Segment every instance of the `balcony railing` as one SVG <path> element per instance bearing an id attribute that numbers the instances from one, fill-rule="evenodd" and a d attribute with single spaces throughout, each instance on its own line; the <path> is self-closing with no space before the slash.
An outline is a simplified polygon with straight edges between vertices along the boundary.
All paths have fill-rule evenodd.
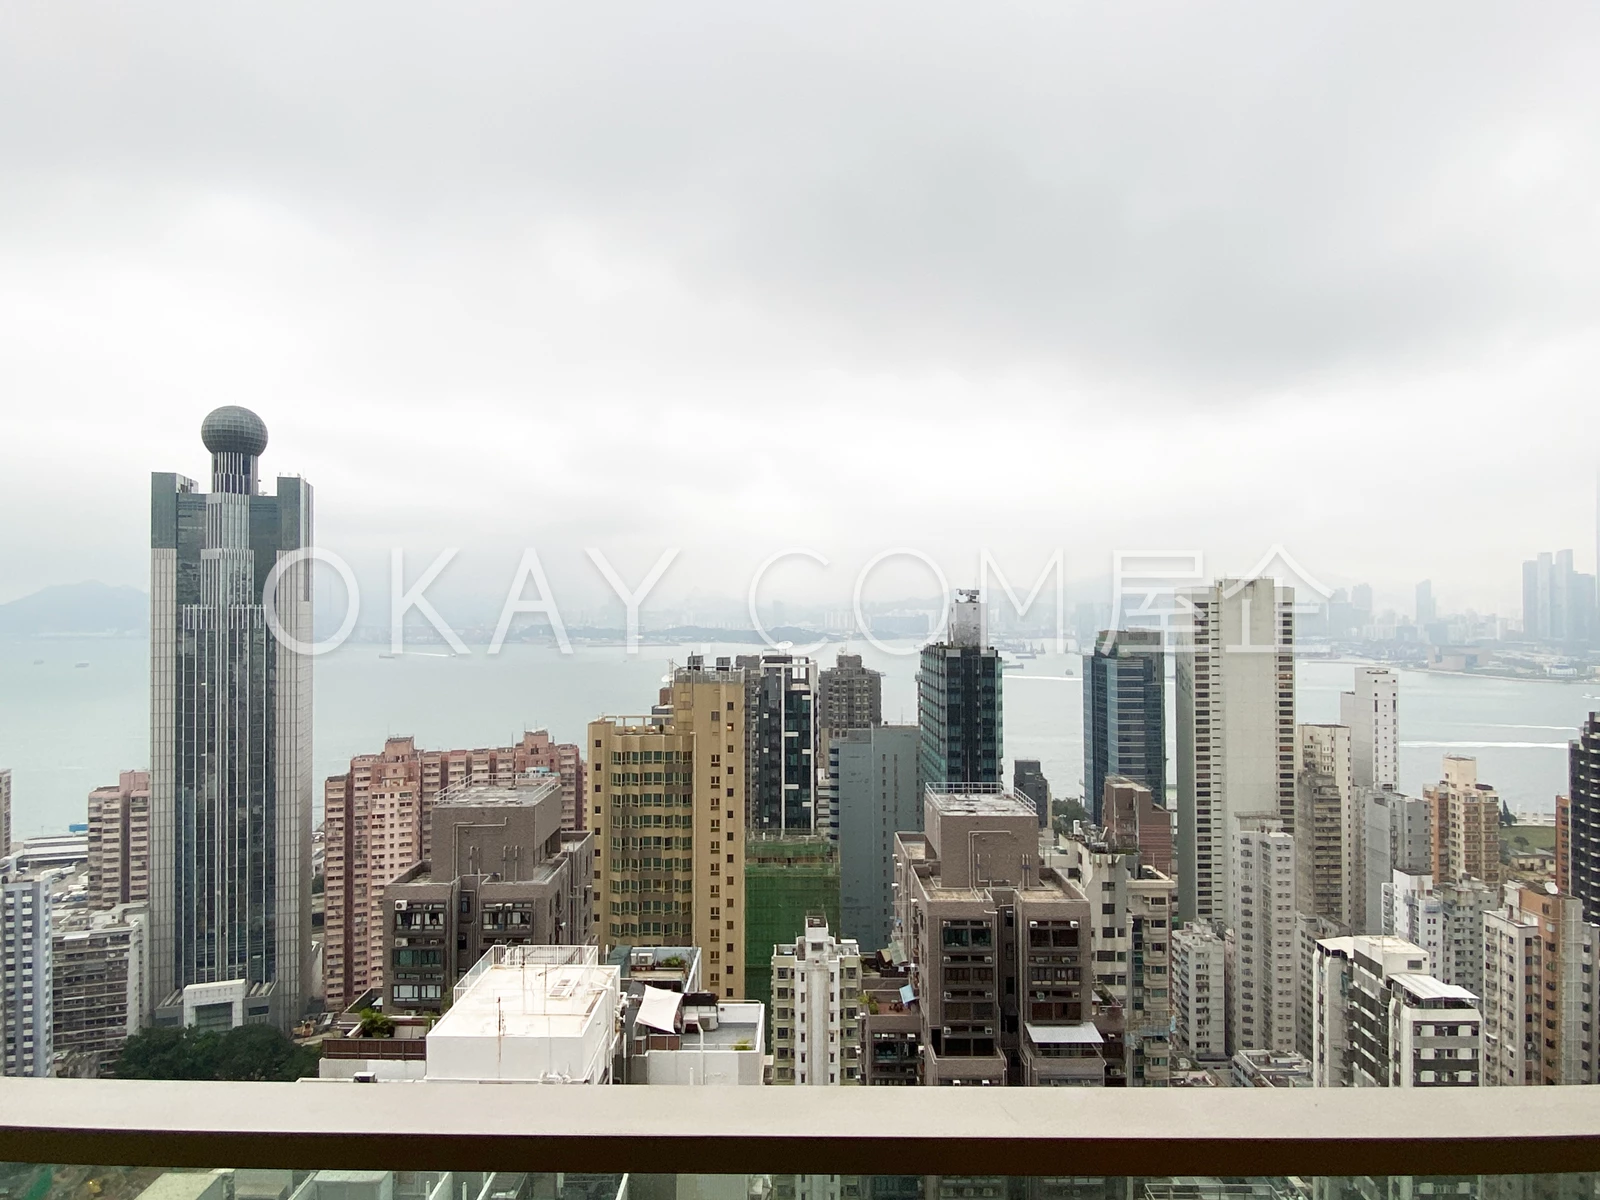
<path id="1" fill-rule="evenodd" d="M 430 1083 L 216 1083 L 0 1079 L 0 1162 L 308 1170 L 669 1173 L 951 1176 L 1294 1178 L 1494 1175 L 1511 1170 L 1549 1173 L 1600 1172 L 1600 1087 L 1396 1090 L 1392 1089 L 1080 1090 L 1076 1089 L 607 1087 Z"/>

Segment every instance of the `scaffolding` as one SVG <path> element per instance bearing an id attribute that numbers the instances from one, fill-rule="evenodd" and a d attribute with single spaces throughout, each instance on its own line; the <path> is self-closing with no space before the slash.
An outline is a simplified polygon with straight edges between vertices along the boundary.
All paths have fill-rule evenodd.
<path id="1" fill-rule="evenodd" d="M 791 943 L 804 934 L 807 916 L 823 915 L 836 933 L 840 928 L 840 867 L 836 845 L 820 835 L 751 834 L 746 840 L 745 900 L 746 955 L 745 968 L 745 999 L 771 1005 L 771 960 L 775 945 Z"/>

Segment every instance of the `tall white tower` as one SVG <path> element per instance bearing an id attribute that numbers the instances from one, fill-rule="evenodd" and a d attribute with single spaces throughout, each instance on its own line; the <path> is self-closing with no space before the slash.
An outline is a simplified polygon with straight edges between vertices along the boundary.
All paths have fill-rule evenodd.
<path id="1" fill-rule="evenodd" d="M 1296 770 L 1294 631 L 1293 588 L 1278 586 L 1271 577 L 1246 580 L 1224 580 L 1182 593 L 1181 599 L 1192 608 L 1192 628 L 1181 636 L 1176 657 L 1177 697 L 1178 866 L 1180 915 L 1187 920 L 1226 919 L 1229 902 L 1230 842 L 1240 816 L 1273 816 L 1292 829 L 1295 814 Z"/>
<path id="2" fill-rule="evenodd" d="M 1341 693 L 1341 723 L 1350 730 L 1350 775 L 1352 785 L 1358 790 L 1398 786 L 1398 675 L 1385 667 L 1357 667 L 1353 691 Z"/>

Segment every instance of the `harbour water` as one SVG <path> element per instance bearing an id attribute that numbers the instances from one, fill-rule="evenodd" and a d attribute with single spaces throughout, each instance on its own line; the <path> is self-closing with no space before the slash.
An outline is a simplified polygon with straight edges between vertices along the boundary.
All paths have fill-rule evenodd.
<path id="1" fill-rule="evenodd" d="M 409 734 L 428 747 L 507 745 L 525 728 L 548 728 L 561 741 L 581 741 L 587 721 L 598 715 L 647 712 L 670 665 L 697 651 L 711 655 L 753 652 L 755 646 L 647 646 L 631 656 L 620 647 L 580 647 L 569 657 L 545 646 L 509 645 L 495 658 L 479 648 L 465 658 L 431 646 L 386 659 L 374 645 L 348 645 L 316 661 L 314 751 L 318 808 L 323 777 L 343 770 L 351 755 L 380 749 L 385 736 Z M 14 769 L 14 829 L 18 837 L 59 831 L 84 817 L 87 791 L 148 760 L 148 645 L 140 639 L 0 641 L 0 766 Z M 1526 681 L 1403 671 L 1400 690 L 1401 786 L 1412 793 L 1438 777 L 1443 754 L 1476 755 L 1482 780 L 1496 786 L 1512 808 L 1548 812 L 1566 785 L 1566 744 L 1587 712 L 1600 707 L 1600 686 L 1592 682 Z M 1007 757 L 1039 758 L 1056 795 L 1078 795 L 1082 773 L 1082 680 L 1078 656 L 1046 654 L 1005 673 L 1004 730 Z M 1351 687 L 1351 664 L 1305 659 L 1297 668 L 1298 720 L 1337 721 L 1340 691 Z M 888 721 L 915 721 L 915 658 L 856 645 L 868 664 L 885 672 L 884 713 Z M 829 665 L 837 647 L 829 646 L 819 656 Z"/>

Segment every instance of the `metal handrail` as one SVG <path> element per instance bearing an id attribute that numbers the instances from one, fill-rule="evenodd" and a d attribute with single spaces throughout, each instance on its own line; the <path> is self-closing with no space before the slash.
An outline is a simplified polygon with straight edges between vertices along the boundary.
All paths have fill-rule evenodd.
<path id="1" fill-rule="evenodd" d="M 1112 1176 L 1444 1175 L 1600 1171 L 1600 1088 L 1436 1089 L 1078 1089 L 617 1087 L 449 1083 L 214 1083 L 0 1079 L 0 1161 L 118 1166 L 413 1170 L 499 1170 L 722 1173 L 961 1174 Z"/>

